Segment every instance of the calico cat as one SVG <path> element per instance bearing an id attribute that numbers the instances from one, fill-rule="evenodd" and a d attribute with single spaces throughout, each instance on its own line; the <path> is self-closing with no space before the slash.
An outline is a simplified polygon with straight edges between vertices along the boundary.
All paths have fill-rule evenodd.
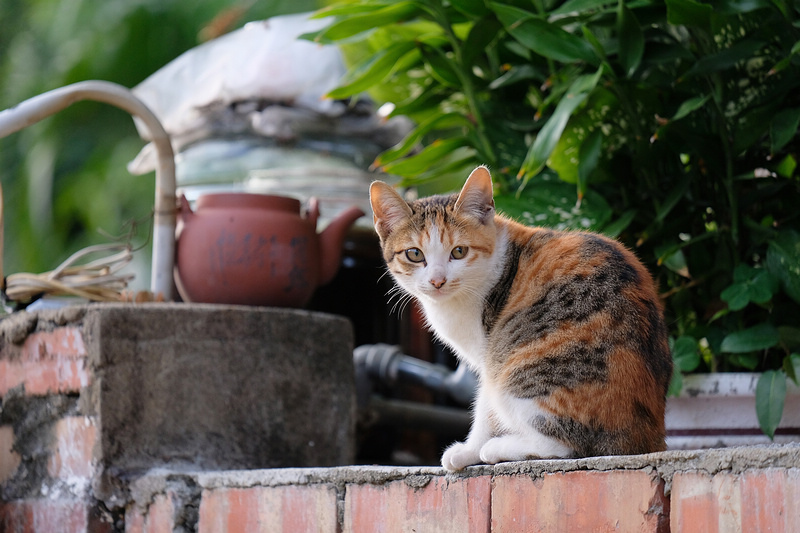
<path id="1" fill-rule="evenodd" d="M 665 449 L 664 401 L 673 370 L 662 309 L 651 275 L 633 254 L 619 243 L 598 234 L 527 227 L 495 213 L 491 175 L 485 166 L 472 171 L 459 195 L 427 197 L 408 203 L 387 184 L 377 181 L 369 188 L 375 223 L 387 267 L 401 289 L 417 299 L 434 334 L 453 349 L 461 361 L 474 369 L 479 381 L 472 426 L 466 441 L 452 444 L 442 455 L 442 467 L 453 472 L 470 465 L 537 458 L 562 458 L 654 452 Z"/>

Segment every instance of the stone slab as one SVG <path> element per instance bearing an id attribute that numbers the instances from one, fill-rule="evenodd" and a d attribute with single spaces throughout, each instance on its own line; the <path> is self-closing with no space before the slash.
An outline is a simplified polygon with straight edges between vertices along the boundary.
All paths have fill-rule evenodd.
<path id="1" fill-rule="evenodd" d="M 167 304 L 89 306 L 84 317 L 87 349 L 95 379 L 95 394 L 101 425 L 101 460 L 106 473 L 119 479 L 161 466 L 179 469 L 252 469 L 296 466 L 315 467 L 351 464 L 354 459 L 355 390 L 352 357 L 353 332 L 349 322 L 342 317 L 299 310 L 235 306 Z"/>

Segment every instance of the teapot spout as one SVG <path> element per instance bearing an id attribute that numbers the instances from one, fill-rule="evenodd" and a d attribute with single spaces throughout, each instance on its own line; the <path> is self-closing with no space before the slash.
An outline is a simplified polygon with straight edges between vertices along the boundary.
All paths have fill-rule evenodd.
<path id="1" fill-rule="evenodd" d="M 342 213 L 328 225 L 324 231 L 319 235 L 319 240 L 321 253 L 320 278 L 320 285 L 324 285 L 332 281 L 339 269 L 342 252 L 342 247 L 345 235 L 349 227 L 359 218 L 365 214 L 360 208 L 353 206 Z"/>

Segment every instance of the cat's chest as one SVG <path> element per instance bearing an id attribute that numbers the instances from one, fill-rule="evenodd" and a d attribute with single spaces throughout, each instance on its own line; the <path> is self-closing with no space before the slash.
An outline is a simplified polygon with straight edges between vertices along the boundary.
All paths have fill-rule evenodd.
<path id="1" fill-rule="evenodd" d="M 456 353 L 461 358 L 477 371 L 482 371 L 483 357 L 487 343 L 481 319 L 482 308 L 479 301 L 460 301 L 458 302 L 448 302 L 448 305 L 424 305 L 426 317 L 431 327 L 438 337 L 452 348 Z"/>

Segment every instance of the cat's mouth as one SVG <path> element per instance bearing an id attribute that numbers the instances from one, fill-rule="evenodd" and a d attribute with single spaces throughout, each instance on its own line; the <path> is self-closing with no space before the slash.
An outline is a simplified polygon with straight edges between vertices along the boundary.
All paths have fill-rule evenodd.
<path id="1" fill-rule="evenodd" d="M 453 286 L 446 284 L 442 286 L 437 288 L 432 286 L 430 287 L 425 287 L 424 294 L 435 301 L 440 301 L 448 298 L 452 296 L 455 292 Z"/>

